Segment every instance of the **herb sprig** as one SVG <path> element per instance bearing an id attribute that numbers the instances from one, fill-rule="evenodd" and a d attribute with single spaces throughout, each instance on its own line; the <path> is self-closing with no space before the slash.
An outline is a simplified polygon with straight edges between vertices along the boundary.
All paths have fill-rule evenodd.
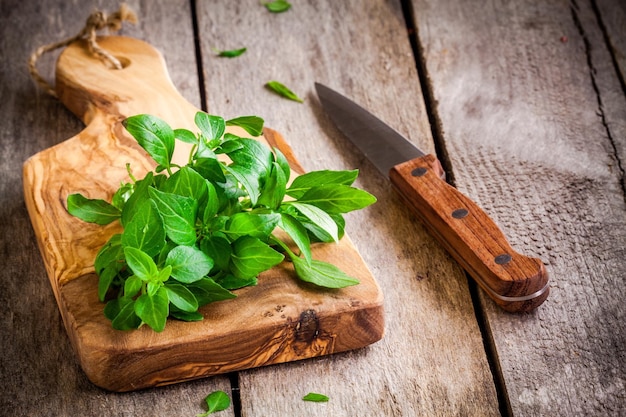
<path id="1" fill-rule="evenodd" d="M 186 129 L 173 129 L 163 120 L 151 115 L 137 115 L 124 120 L 123 125 L 157 164 L 156 170 L 137 180 L 127 164 L 130 181 L 122 184 L 109 202 L 72 193 L 66 201 L 69 213 L 85 221 L 103 225 L 119 220 L 124 232 L 112 236 L 97 254 L 94 266 L 99 277 L 98 294 L 101 301 L 107 301 L 104 311 L 115 329 L 133 329 L 145 324 L 158 332 L 164 329 L 168 317 L 188 321 L 203 320 L 198 308 L 209 303 L 234 298 L 233 290 L 256 284 L 258 275 L 287 259 L 293 263 L 295 273 L 302 280 L 325 288 L 340 288 L 357 284 L 358 280 L 347 275 L 334 265 L 312 258 L 311 242 L 337 242 L 344 233 L 344 213 L 363 208 L 375 202 L 373 195 L 352 186 L 358 171 L 315 171 L 296 177 L 290 185 L 291 170 L 285 157 L 277 148 L 273 150 L 256 140 L 226 133 L 226 126 L 240 126 L 253 136 L 262 134 L 263 120 L 255 115 L 226 120 L 198 111 L 194 120 L 200 132 L 196 134 Z M 176 140 L 192 144 L 187 164 L 181 167 L 172 162 Z M 218 159 L 218 155 L 228 156 L 228 163 Z"/>

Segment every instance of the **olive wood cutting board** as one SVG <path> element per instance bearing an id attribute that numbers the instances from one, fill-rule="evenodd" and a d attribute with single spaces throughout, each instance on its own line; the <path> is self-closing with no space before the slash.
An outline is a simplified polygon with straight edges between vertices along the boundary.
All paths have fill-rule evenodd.
<path id="1" fill-rule="evenodd" d="M 158 334 L 146 326 L 130 331 L 114 330 L 103 314 L 104 305 L 97 298 L 97 277 L 92 266 L 97 252 L 110 236 L 121 231 L 118 221 L 104 227 L 83 222 L 66 212 L 67 195 L 79 192 L 90 198 L 109 199 L 122 181 L 129 181 L 125 163 L 130 163 L 137 177 L 154 168 L 149 158 L 122 126 L 122 119 L 136 114 L 147 113 L 163 118 L 174 128 L 197 130 L 193 122 L 197 109 L 180 95 L 169 78 L 163 57 L 150 45 L 137 39 L 111 36 L 99 38 L 99 45 L 116 56 L 124 66 L 122 70 L 111 69 L 88 51 L 85 43 L 80 40 L 67 47 L 59 57 L 56 69 L 56 89 L 59 99 L 86 124 L 86 128 L 75 136 L 28 159 L 24 164 L 24 190 L 26 204 L 51 285 L 68 334 L 83 369 L 93 383 L 108 390 L 125 391 L 174 383 L 227 372 L 320 356 L 362 347 L 381 339 L 384 329 L 383 302 L 380 288 L 347 236 L 337 244 L 313 245 L 313 257 L 332 263 L 362 282 L 358 285 L 338 290 L 325 290 L 295 279 L 291 264 L 286 262 L 260 275 L 258 285 L 237 290 L 235 299 L 213 303 L 200 308 L 205 320 L 198 322 L 185 322 L 169 319 L 164 331 Z M 266 128 L 260 140 L 280 149 L 288 158 L 294 170 L 302 173 L 302 169 L 281 134 Z M 179 142 L 173 161 L 184 161 L 189 151 L 188 145 Z"/>

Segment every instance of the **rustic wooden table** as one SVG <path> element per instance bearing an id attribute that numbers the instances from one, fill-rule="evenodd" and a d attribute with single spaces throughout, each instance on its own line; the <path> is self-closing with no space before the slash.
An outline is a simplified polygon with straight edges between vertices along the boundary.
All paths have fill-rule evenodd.
<path id="1" fill-rule="evenodd" d="M 61 0 L 3 0 L 0 9 L 0 249 L 4 262 L 0 272 L 1 415 L 108 416 L 192 416 L 203 411 L 203 397 L 218 388 L 231 394 L 235 404 L 219 416 L 336 416 L 497 415 L 531 416 L 626 415 L 626 214 L 624 173 L 626 157 L 626 4 L 620 0 L 520 1 L 509 2 L 437 0 L 297 1 L 287 13 L 271 14 L 257 1 L 128 1 L 140 20 L 136 26 L 126 25 L 120 33 L 148 41 L 164 54 L 174 84 L 192 104 L 228 118 L 255 113 L 284 135 L 307 170 L 361 168 L 358 185 L 378 196 L 378 204 L 348 217 L 347 231 L 385 292 L 386 334 L 382 341 L 357 351 L 124 394 L 106 392 L 89 383 L 75 359 L 46 275 L 24 204 L 21 165 L 30 156 L 79 133 L 84 126 L 64 106 L 38 89 L 27 74 L 26 61 L 36 47 L 77 33 L 93 9 L 116 11 L 118 2 L 90 1 L 69 3 Z M 426 151 L 436 152 L 444 163 L 451 183 L 478 203 L 495 219 L 518 251 L 543 258 L 551 278 L 551 296 L 533 313 L 513 316 L 498 309 L 435 242 L 380 175 L 336 130 L 320 107 L 312 86 L 317 80 L 356 99 Z M 270 79 L 281 80 L 304 98 L 303 105 L 281 98 L 262 87 Z M 244 47 L 249 50 L 237 59 L 218 59 L 212 50 Z M 329 403 L 303 403 L 302 396 L 311 391 L 329 394 Z M 45 57 L 39 67 L 48 79 L 53 79 L 53 58 Z"/>

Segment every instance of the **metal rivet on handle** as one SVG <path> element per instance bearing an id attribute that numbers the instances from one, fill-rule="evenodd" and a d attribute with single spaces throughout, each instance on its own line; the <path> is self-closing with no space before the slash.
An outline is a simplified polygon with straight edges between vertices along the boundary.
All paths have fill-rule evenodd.
<path id="1" fill-rule="evenodd" d="M 512 259 L 511 255 L 505 253 L 497 256 L 494 259 L 496 264 L 501 265 L 503 265 L 509 263 Z"/>
<path id="2" fill-rule="evenodd" d="M 411 172 L 412 176 L 416 177 L 420 177 L 426 174 L 427 170 L 428 172 L 427 168 L 422 167 L 418 167 Z"/>
<path id="3" fill-rule="evenodd" d="M 469 211 L 463 208 L 459 208 L 461 209 L 457 209 L 452 212 L 452 217 L 457 219 L 461 219 L 467 216 Z"/>

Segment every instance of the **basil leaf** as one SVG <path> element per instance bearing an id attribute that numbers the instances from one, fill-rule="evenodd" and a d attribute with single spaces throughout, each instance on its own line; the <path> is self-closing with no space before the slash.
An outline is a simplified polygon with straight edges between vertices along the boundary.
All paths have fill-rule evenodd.
<path id="1" fill-rule="evenodd" d="M 187 312 L 180 310 L 173 305 L 170 305 L 170 316 L 171 316 L 179 320 L 190 322 L 193 321 L 201 321 L 205 318 L 202 314 L 196 311 L 192 312 Z"/>
<path id="2" fill-rule="evenodd" d="M 358 280 L 347 275 L 335 266 L 329 263 L 318 260 L 312 260 L 310 264 L 298 257 L 292 257 L 294 268 L 296 273 L 301 280 L 312 283 L 319 286 L 329 288 L 342 288 L 354 285 L 359 284 Z"/>
<path id="3" fill-rule="evenodd" d="M 213 413 L 225 410 L 230 406 L 230 399 L 226 393 L 222 391 L 214 391 L 208 395 L 205 399 L 208 408 L 207 412 L 197 415 L 197 417 L 205 417 Z"/>
<path id="4" fill-rule="evenodd" d="M 166 168 L 170 167 L 171 159 L 173 155 L 175 134 L 171 127 L 163 120 L 158 117 L 144 114 L 130 117 L 121 122 L 127 130 L 148 153 L 156 163 Z"/>
<path id="5" fill-rule="evenodd" d="M 135 314 L 145 323 L 155 331 L 160 333 L 164 329 L 167 317 L 169 314 L 169 301 L 167 292 L 162 286 L 152 295 L 148 294 L 144 294 L 138 297 L 134 305 Z"/>
<path id="6" fill-rule="evenodd" d="M 89 199 L 80 194 L 70 194 L 67 199 L 67 209 L 70 214 L 86 222 L 102 225 L 108 224 L 120 218 L 121 214 L 120 210 L 116 207 L 101 199 Z"/>
<path id="7" fill-rule="evenodd" d="M 336 214 L 345 213 L 366 207 L 377 201 L 374 196 L 363 190 L 344 185 L 323 185 L 307 190 L 298 200 L 298 202 L 313 205 L 321 209 L 330 214 Z"/>
<path id="8" fill-rule="evenodd" d="M 194 133 L 186 129 L 176 129 L 172 132 L 174 132 L 175 139 L 177 139 L 183 142 L 192 144 L 196 144 L 199 142 L 198 139 Z"/>
<path id="9" fill-rule="evenodd" d="M 143 283 L 142 279 L 135 275 L 126 279 L 124 286 L 124 297 L 131 298 L 135 296 L 139 292 L 142 287 Z"/>
<path id="10" fill-rule="evenodd" d="M 189 167 L 184 166 L 168 178 L 160 189 L 162 191 L 186 197 L 189 197 L 197 201 L 199 207 L 203 207 L 206 204 L 207 194 L 206 180 L 196 171 Z"/>
<path id="11" fill-rule="evenodd" d="M 292 216 L 285 213 L 281 213 L 279 227 L 287 233 L 297 246 L 307 262 L 310 264 L 311 260 L 310 240 L 304 226 Z"/>
<path id="12" fill-rule="evenodd" d="M 249 169 L 244 166 L 239 166 L 234 164 L 226 167 L 227 171 L 242 185 L 248 194 L 252 205 L 254 206 L 256 205 L 261 193 L 260 189 L 259 178 L 257 174 L 249 171 Z"/>
<path id="13" fill-rule="evenodd" d="M 291 171 L 289 163 L 287 159 L 284 155 L 278 148 L 274 148 L 273 151 L 275 155 L 275 163 L 282 168 L 283 173 L 286 180 L 287 181 L 289 181 L 291 175 Z"/>
<path id="14" fill-rule="evenodd" d="M 133 273 L 143 281 L 149 281 L 154 278 L 157 277 L 159 272 L 156 265 L 150 256 L 141 250 L 133 247 L 125 247 L 124 250 L 126 261 Z"/>
<path id="15" fill-rule="evenodd" d="M 223 118 L 219 116 L 210 115 L 204 112 L 197 112 L 195 116 L 195 123 L 200 129 L 202 133 L 208 140 L 212 140 L 219 139 L 223 136 L 225 129 L 225 122 Z"/>
<path id="16" fill-rule="evenodd" d="M 297 96 L 294 92 L 287 87 L 281 83 L 277 81 L 270 81 L 266 83 L 266 87 L 283 97 L 303 104 L 303 100 Z"/>
<path id="17" fill-rule="evenodd" d="M 216 189 L 211 182 L 205 180 L 205 183 L 207 191 L 207 201 L 204 207 L 202 218 L 202 223 L 206 225 L 215 217 L 219 209 L 219 198 Z"/>
<path id="18" fill-rule="evenodd" d="M 105 268 L 113 264 L 119 263 L 124 261 L 123 249 L 121 242 L 121 234 L 116 234 L 111 237 L 99 251 L 95 259 L 94 266 L 96 273 L 100 274 Z"/>
<path id="19" fill-rule="evenodd" d="M 276 265 L 284 259 L 283 255 L 277 252 L 268 245 L 253 237 L 247 236 L 238 238 L 232 245 L 231 270 L 236 277 L 243 278 L 249 278 L 254 277 Z"/>
<path id="20" fill-rule="evenodd" d="M 315 206 L 309 204 L 297 202 L 289 202 L 289 205 L 294 207 L 305 217 L 325 232 L 336 242 L 339 240 L 338 233 L 338 228 L 331 216 L 321 209 Z"/>
<path id="21" fill-rule="evenodd" d="M 143 179 L 136 182 L 135 185 L 133 194 L 128 199 L 125 204 L 121 214 L 121 222 L 125 227 L 126 225 L 138 210 L 138 208 L 145 200 L 149 199 L 148 190 L 149 186 L 154 182 L 154 177 L 152 172 L 149 172 Z"/>
<path id="22" fill-rule="evenodd" d="M 198 302 L 199 306 L 203 306 L 212 302 L 225 300 L 234 298 L 237 296 L 221 286 L 210 278 L 204 278 L 186 286 L 195 296 Z"/>
<path id="23" fill-rule="evenodd" d="M 197 203 L 194 199 L 170 193 L 163 192 L 151 187 L 148 193 L 155 203 L 162 217 L 167 237 L 177 244 L 189 246 L 195 244 L 196 238 L 195 222 L 197 210 Z"/>
<path id="24" fill-rule="evenodd" d="M 98 295 L 100 302 L 104 301 L 108 291 L 114 279 L 118 274 L 124 264 L 120 264 L 117 267 L 114 263 L 105 268 L 99 273 L 98 290 Z"/>
<path id="25" fill-rule="evenodd" d="M 230 242 L 224 237 L 213 235 L 213 236 L 203 239 L 200 245 L 202 251 L 215 261 L 215 267 L 216 267 L 223 271 L 227 271 L 230 263 L 230 259 L 232 252 Z"/>
<path id="26" fill-rule="evenodd" d="M 234 150 L 227 152 L 228 155 L 236 166 L 247 169 L 251 172 L 257 173 L 263 176 L 270 172 L 273 164 L 273 156 L 271 151 L 267 146 L 256 140 L 247 138 L 240 138 L 238 141 L 242 146 Z"/>
<path id="27" fill-rule="evenodd" d="M 165 237 L 166 235 L 162 219 L 158 212 L 155 202 L 151 200 L 144 200 L 138 207 L 136 213 L 128 222 L 121 237 L 121 242 L 124 247 L 132 247 L 143 251 L 151 256 L 157 255 L 165 245 Z"/>
<path id="28" fill-rule="evenodd" d="M 242 212 L 231 216 L 229 222 L 227 223 L 225 233 L 233 239 L 243 236 L 251 236 L 263 240 L 267 240 L 268 237 L 276 227 L 280 219 L 280 215 L 276 213 L 264 214 L 256 214 L 249 212 Z"/>
<path id="29" fill-rule="evenodd" d="M 242 48 L 230 50 L 221 50 L 216 51 L 218 55 L 218 56 L 223 57 L 232 58 L 237 57 L 241 55 L 247 51 L 247 50 L 246 46 Z"/>
<path id="30" fill-rule="evenodd" d="M 232 119 L 226 121 L 226 126 L 237 126 L 242 128 L 251 135 L 256 137 L 261 135 L 263 131 L 264 120 L 257 116 L 243 116 Z"/>
<path id="31" fill-rule="evenodd" d="M 141 320 L 135 312 L 135 303 L 132 299 L 122 298 L 114 301 L 118 301 L 117 305 L 114 304 L 112 309 L 119 309 L 117 314 L 112 319 L 112 327 L 117 330 L 129 330 L 138 328 L 141 324 Z M 110 311 L 107 317 L 110 317 L 111 312 Z M 106 307 L 109 307 L 110 302 Z"/>
<path id="32" fill-rule="evenodd" d="M 171 276 L 179 282 L 190 283 L 199 280 L 208 274 L 213 267 L 213 260 L 202 251 L 194 246 L 177 246 L 170 251 L 166 260 L 166 265 L 172 266 Z"/>
<path id="33" fill-rule="evenodd" d="M 307 173 L 296 177 L 286 192 L 290 196 L 299 199 L 305 192 L 314 187 L 329 185 L 351 185 L 356 179 L 358 175 L 358 170 L 344 170 L 340 171 L 326 170 L 320 170 Z"/>
<path id="34" fill-rule="evenodd" d="M 287 11 L 291 6 L 291 5 L 288 1 L 284 0 L 274 0 L 270 2 L 268 2 L 263 4 L 266 8 L 269 11 L 273 13 L 281 13 Z"/>
<path id="35" fill-rule="evenodd" d="M 302 398 L 304 401 L 319 402 L 327 402 L 329 401 L 329 397 L 325 395 L 317 393 L 309 393 Z"/>
<path id="36" fill-rule="evenodd" d="M 266 179 L 266 181 L 261 191 L 257 204 L 265 206 L 271 209 L 277 209 L 283 201 L 285 194 L 287 178 L 285 178 L 283 169 L 274 161 L 272 170 Z"/>
<path id="37" fill-rule="evenodd" d="M 220 286 L 229 290 L 233 290 L 249 286 L 254 286 L 258 284 L 258 280 L 256 277 L 248 278 L 238 278 L 231 274 L 229 274 L 224 277 L 216 281 Z"/>
<path id="38" fill-rule="evenodd" d="M 184 286 L 180 284 L 174 283 L 167 283 L 163 288 L 165 289 L 168 298 L 171 303 L 179 309 L 185 312 L 192 313 L 198 310 L 198 302 L 193 293 Z"/>

